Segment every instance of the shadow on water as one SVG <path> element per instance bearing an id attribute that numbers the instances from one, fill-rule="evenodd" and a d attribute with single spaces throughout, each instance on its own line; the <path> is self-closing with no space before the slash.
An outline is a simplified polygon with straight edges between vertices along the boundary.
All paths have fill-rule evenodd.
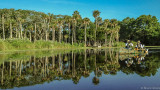
<path id="1" fill-rule="evenodd" d="M 86 78 L 90 76 L 93 71 L 94 76 L 91 81 L 94 85 L 98 85 L 100 82 L 99 78 L 102 77 L 102 74 L 109 75 L 115 75 L 120 71 L 127 75 L 132 74 L 136 74 L 142 77 L 147 76 L 154 76 L 159 68 L 160 66 L 160 58 L 159 53 L 154 54 L 150 53 L 149 55 L 139 55 L 135 54 L 125 55 L 119 55 L 118 51 L 110 48 L 111 49 L 98 49 L 76 50 L 58 51 L 54 51 L 32 52 L 27 52 L 19 53 L 19 52 L 11 54 L 0 54 L 1 59 L 0 64 L 0 87 L 1 89 L 5 89 L 17 87 L 30 86 L 37 84 L 42 84 L 45 82 L 54 82 L 54 80 L 72 80 L 74 84 L 78 84 L 80 79 L 83 77 Z"/>

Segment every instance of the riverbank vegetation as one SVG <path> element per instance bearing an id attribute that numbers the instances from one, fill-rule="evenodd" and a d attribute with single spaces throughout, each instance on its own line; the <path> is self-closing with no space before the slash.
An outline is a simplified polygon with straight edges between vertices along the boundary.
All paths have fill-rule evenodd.
<path id="1" fill-rule="evenodd" d="M 88 17 L 82 18 L 79 12 L 78 11 L 74 11 L 72 15 L 73 16 L 63 15 L 55 15 L 50 13 L 46 14 L 42 12 L 33 11 L 29 10 L 24 10 L 18 9 L 20 10 L 10 9 L 0 9 L 0 38 L 4 40 L 0 40 L 1 46 L 3 46 L 4 47 L 0 49 L 6 50 L 5 46 L 9 49 L 13 47 L 12 45 L 8 47 L 5 45 L 9 45 L 8 43 L 12 42 L 13 43 L 18 41 L 19 43 L 17 47 L 21 49 L 32 47 L 30 49 L 34 47 L 38 49 L 42 48 L 55 47 L 53 48 L 62 47 L 69 45 L 66 47 L 74 46 L 76 43 L 76 46 L 103 46 L 110 47 L 117 46 L 122 43 L 120 42 L 119 44 L 119 40 L 123 42 L 124 42 L 128 39 L 135 41 L 139 40 L 143 43 L 147 45 L 158 45 L 160 44 L 159 39 L 160 41 L 160 25 L 157 18 L 155 16 L 147 15 L 142 15 L 135 19 L 134 18 L 130 18 L 128 17 L 121 21 L 119 21 L 116 19 L 102 19 L 100 16 L 101 12 L 97 10 L 93 10 L 93 18 L 94 16 L 95 20 L 93 23 Z M 1 41 L 6 40 L 3 42 Z M 27 45 L 24 44 L 26 43 Z"/>
<path id="2" fill-rule="evenodd" d="M 33 50 L 42 49 L 66 49 L 81 48 L 85 45 L 81 43 L 80 44 L 74 43 L 73 44 L 73 45 L 67 43 L 61 42 L 63 43 L 60 43 L 56 41 L 55 42 L 51 41 L 38 40 L 34 42 L 30 42 L 30 40 L 26 39 L 7 39 L 5 40 L 0 40 L 0 51 L 8 51 L 23 50 L 29 50 L 33 49 L 31 50 L 35 49 Z"/>

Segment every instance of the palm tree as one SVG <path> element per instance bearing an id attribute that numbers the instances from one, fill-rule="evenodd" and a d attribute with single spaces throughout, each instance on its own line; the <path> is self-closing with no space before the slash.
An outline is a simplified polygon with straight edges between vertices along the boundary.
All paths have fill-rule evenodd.
<path id="1" fill-rule="evenodd" d="M 90 22 L 90 19 L 89 18 L 85 18 L 84 17 L 83 22 L 85 26 L 85 46 L 86 48 L 86 43 L 87 39 L 86 35 L 87 33 L 86 32 L 87 26 Z"/>
<path id="2" fill-rule="evenodd" d="M 58 21 L 59 33 L 59 42 L 61 42 L 62 36 L 63 25 L 63 21 L 62 18 L 59 18 Z"/>
<path id="3" fill-rule="evenodd" d="M 96 37 L 97 25 L 98 24 L 97 21 L 98 16 L 100 16 L 100 12 L 98 10 L 94 10 L 93 12 L 93 16 L 95 19 L 96 24 L 95 37 L 95 44 L 94 44 L 96 47 Z"/>
<path id="4" fill-rule="evenodd" d="M 72 46 L 73 44 L 73 38 L 75 43 L 76 41 L 76 30 L 77 24 L 77 20 L 81 19 L 81 16 L 80 16 L 78 11 L 74 11 L 74 13 L 72 15 L 74 25 L 72 26 L 74 26 L 74 30 L 72 30 L 72 34 L 73 32 L 72 37 Z"/>
<path id="5" fill-rule="evenodd" d="M 3 35 L 3 40 L 5 40 L 5 34 L 4 27 L 5 29 L 4 25 L 5 21 L 4 16 L 4 14 L 2 14 L 2 23 Z"/>
<path id="6" fill-rule="evenodd" d="M 27 28 L 29 31 L 29 37 L 30 41 L 32 41 L 32 37 L 33 25 L 31 23 Z"/>
<path id="7" fill-rule="evenodd" d="M 40 19 L 41 20 L 38 14 L 37 16 L 36 14 L 31 18 L 33 19 L 34 27 L 34 41 L 38 40 L 37 39 L 37 24 L 40 23 Z"/>
<path id="8" fill-rule="evenodd" d="M 120 27 L 119 24 L 116 28 L 116 32 L 117 36 L 116 39 L 118 43 L 119 41 L 119 33 Z"/>
<path id="9" fill-rule="evenodd" d="M 51 23 L 52 27 L 52 41 L 55 41 L 55 33 L 56 21 L 54 20 L 53 19 Z"/>
<path id="10" fill-rule="evenodd" d="M 111 47 L 113 44 L 113 39 L 114 37 L 113 36 L 116 31 L 116 26 L 118 25 L 118 21 L 115 19 L 111 19 L 110 22 L 111 29 L 110 32 L 111 36 L 110 37 L 110 42 L 109 46 Z"/>
<path id="11" fill-rule="evenodd" d="M 72 20 L 71 16 L 65 16 L 64 19 L 65 19 L 65 23 L 69 24 L 68 25 L 69 38 L 69 43 L 71 39 L 70 39 L 71 27 L 71 20 Z"/>
<path id="12" fill-rule="evenodd" d="M 97 29 L 99 27 L 102 22 L 103 22 L 101 17 L 97 17 Z"/>
<path id="13" fill-rule="evenodd" d="M 108 32 L 107 34 L 107 28 L 109 24 L 109 19 L 105 19 L 104 21 L 105 29 L 105 44 L 107 47 L 107 36 Z"/>
<path id="14" fill-rule="evenodd" d="M 24 19 L 22 17 L 22 13 L 19 12 L 21 11 L 17 11 L 16 15 L 17 13 L 17 19 L 19 23 L 20 33 L 20 37 L 23 38 L 22 28 L 22 24 L 24 21 Z"/>

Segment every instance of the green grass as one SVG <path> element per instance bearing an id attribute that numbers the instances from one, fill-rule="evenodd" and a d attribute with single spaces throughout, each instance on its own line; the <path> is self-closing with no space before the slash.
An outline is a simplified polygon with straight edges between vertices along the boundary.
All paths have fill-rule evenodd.
<path id="1" fill-rule="evenodd" d="M 55 42 L 52 41 L 38 40 L 34 42 L 30 42 L 30 40 L 26 39 L 8 39 L 4 40 L 0 39 L 0 52 L 9 51 L 15 51 L 26 50 L 24 51 L 31 50 L 46 50 L 50 49 L 48 50 L 55 49 L 72 49 L 76 48 L 74 49 L 80 48 L 78 49 L 83 48 L 93 48 L 91 47 L 84 47 L 84 44 L 82 43 L 75 43 L 72 45 L 69 43 L 63 43 L 65 42 L 60 43 L 55 41 Z M 116 43 L 115 41 L 113 48 L 114 47 L 125 47 L 125 43 L 123 42 Z M 134 45 L 135 47 L 136 43 L 136 42 L 132 42 Z M 107 47 L 101 47 L 104 48 L 109 48 Z M 112 48 L 111 46 L 110 48 Z"/>
<path id="2" fill-rule="evenodd" d="M 50 41 L 38 40 L 35 42 L 31 42 L 27 39 L 8 39 L 4 40 L 0 39 L 0 51 L 9 51 L 22 50 L 26 50 L 41 49 L 62 49 L 77 48 L 81 48 L 85 45 L 81 43 L 81 44 L 74 43 L 73 45 L 72 45 L 68 43 L 63 43 L 65 42 L 60 43 L 55 41 L 56 42 Z"/>

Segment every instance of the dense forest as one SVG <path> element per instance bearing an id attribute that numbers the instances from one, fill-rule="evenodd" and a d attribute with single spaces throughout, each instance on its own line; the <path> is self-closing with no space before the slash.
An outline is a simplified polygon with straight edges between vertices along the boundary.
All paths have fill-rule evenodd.
<path id="1" fill-rule="evenodd" d="M 43 40 L 64 43 L 71 43 L 69 44 L 78 43 L 84 43 L 85 46 L 94 46 L 98 45 L 105 46 L 110 46 L 108 47 L 115 46 L 119 41 L 119 40 L 124 42 L 129 39 L 135 41 L 139 40 L 143 43 L 147 45 L 158 45 L 160 44 L 159 39 L 160 41 L 160 24 L 155 16 L 147 15 L 142 15 L 135 19 L 136 18 L 131 18 L 127 17 L 121 21 L 116 20 L 118 19 L 102 19 L 100 16 L 101 12 L 97 10 L 93 11 L 93 17 L 95 18 L 95 22 L 91 22 L 89 18 L 85 17 L 83 19 L 78 11 L 74 11 L 72 15 L 73 16 L 63 15 L 55 15 L 50 13 L 46 14 L 42 12 L 33 11 L 29 10 L 24 10 L 18 9 L 20 10 L 10 9 L 0 9 L 0 38 L 4 40 L 7 39 L 16 39 L 14 38 L 23 39 L 28 39 L 32 42 L 34 42 L 38 40 Z"/>

